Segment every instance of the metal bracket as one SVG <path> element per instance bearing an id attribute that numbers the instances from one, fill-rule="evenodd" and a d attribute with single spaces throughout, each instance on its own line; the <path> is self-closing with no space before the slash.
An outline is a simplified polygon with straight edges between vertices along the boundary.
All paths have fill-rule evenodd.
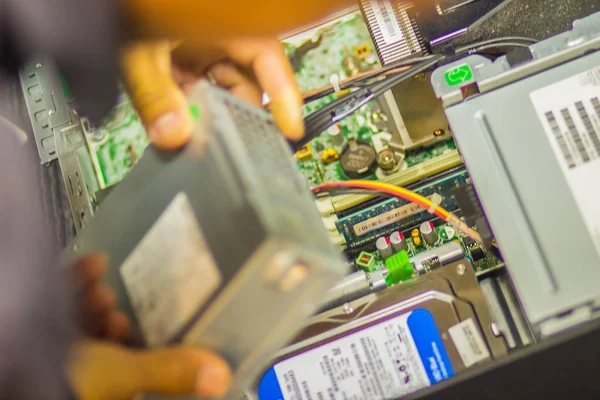
<path id="1" fill-rule="evenodd" d="M 35 62 L 22 69 L 20 73 L 20 79 L 28 112 L 32 125 L 37 147 L 40 157 L 41 164 L 47 164 L 57 159 L 58 155 L 54 138 L 54 131 L 73 123 L 67 98 L 62 87 L 59 75 L 50 63 Z"/>

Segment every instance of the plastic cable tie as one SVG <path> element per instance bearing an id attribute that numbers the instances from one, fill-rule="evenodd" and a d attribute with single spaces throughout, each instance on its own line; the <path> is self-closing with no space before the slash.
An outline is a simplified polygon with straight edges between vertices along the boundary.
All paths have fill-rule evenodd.
<path id="1" fill-rule="evenodd" d="M 339 84 L 340 80 L 338 74 L 335 73 L 331 75 L 330 80 L 331 85 L 332 85 L 335 92 L 335 93 L 339 93 L 341 92 L 341 88 Z"/>
<path id="2" fill-rule="evenodd" d="M 431 199 L 432 204 L 428 211 L 430 214 L 434 214 L 436 210 L 440 205 L 443 200 L 443 197 L 440 195 L 436 193 L 434 193 L 431 197 L 430 201 Z"/>

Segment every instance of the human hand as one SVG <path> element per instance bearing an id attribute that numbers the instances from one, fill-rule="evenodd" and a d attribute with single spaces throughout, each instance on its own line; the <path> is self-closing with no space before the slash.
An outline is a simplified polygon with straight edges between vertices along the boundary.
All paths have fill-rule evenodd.
<path id="1" fill-rule="evenodd" d="M 117 345 L 129 337 L 130 320 L 116 309 L 116 298 L 114 292 L 102 283 L 102 278 L 108 269 L 108 259 L 103 254 L 89 254 L 77 261 L 71 268 L 72 283 L 75 288 L 84 332 L 89 339 L 79 341 L 71 350 L 68 367 L 68 377 L 78 400 L 131 400 L 137 393 L 151 393 L 167 395 L 193 395 L 215 397 L 222 395 L 230 385 L 231 373 L 226 363 L 218 356 L 206 351 L 196 349 L 180 347 L 148 351 L 136 351 Z M 96 339 L 108 339 L 103 342 Z"/>
<path id="2" fill-rule="evenodd" d="M 130 350 L 116 344 L 96 341 L 81 341 L 71 348 L 68 367 L 68 378 L 77 400 L 131 400 L 138 394 L 177 395 L 193 395 L 205 397 L 219 397 L 225 393 L 231 382 L 231 373 L 226 363 L 220 358 L 212 353 L 192 348 L 178 347 L 161 350 L 143 351 Z"/>
<path id="3" fill-rule="evenodd" d="M 218 84 L 244 100 L 257 105 L 261 105 L 262 93 L 266 92 L 271 99 L 271 108 L 274 119 L 286 137 L 296 140 L 303 136 L 302 108 L 303 102 L 290 64 L 282 46 L 276 39 L 256 38 L 215 40 L 212 44 L 199 47 L 188 45 L 175 46 L 170 41 L 156 41 L 131 43 L 125 46 L 122 53 L 122 63 L 125 85 L 154 145 L 166 149 L 175 149 L 184 144 L 190 137 L 192 128 L 192 118 L 188 110 L 186 95 L 194 86 L 200 78 L 210 74 Z"/>

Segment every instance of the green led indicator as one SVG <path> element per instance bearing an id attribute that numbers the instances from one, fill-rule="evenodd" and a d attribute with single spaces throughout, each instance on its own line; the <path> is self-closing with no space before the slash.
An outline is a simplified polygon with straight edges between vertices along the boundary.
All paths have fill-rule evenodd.
<path id="1" fill-rule="evenodd" d="M 200 110 L 198 106 L 193 104 L 194 105 L 190 105 L 189 109 L 191 115 L 194 120 L 198 120 L 199 119 L 201 114 Z"/>
<path id="2" fill-rule="evenodd" d="M 445 74 L 445 78 L 448 86 L 452 87 L 463 84 L 473 79 L 473 72 L 468 64 L 464 64 L 447 71 Z"/>

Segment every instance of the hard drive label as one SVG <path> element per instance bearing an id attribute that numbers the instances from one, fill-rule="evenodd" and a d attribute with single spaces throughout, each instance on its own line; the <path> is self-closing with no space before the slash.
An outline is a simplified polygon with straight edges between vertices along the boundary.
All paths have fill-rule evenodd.
<path id="1" fill-rule="evenodd" d="M 219 286 L 222 279 L 221 273 L 206 243 L 186 194 L 182 192 L 176 195 L 162 214 L 125 261 L 120 271 L 129 297 L 145 339 L 148 345 L 153 346 L 165 344 L 179 331 L 208 299 Z"/>
<path id="2" fill-rule="evenodd" d="M 260 400 L 319 400 L 323 399 L 336 400 L 371 400 L 395 398 L 424 388 L 453 376 L 454 371 L 432 315 L 428 310 L 418 309 L 409 313 L 398 316 L 373 325 L 280 362 L 268 371 L 260 383 L 258 392 Z"/>
<path id="3" fill-rule="evenodd" d="M 600 66 L 532 92 L 530 96 L 539 118 L 571 188 L 599 253 L 600 253 L 600 209 L 597 205 L 597 199 L 600 193 L 597 185 L 590 184 L 590 182 L 597 182 L 600 175 Z"/>

